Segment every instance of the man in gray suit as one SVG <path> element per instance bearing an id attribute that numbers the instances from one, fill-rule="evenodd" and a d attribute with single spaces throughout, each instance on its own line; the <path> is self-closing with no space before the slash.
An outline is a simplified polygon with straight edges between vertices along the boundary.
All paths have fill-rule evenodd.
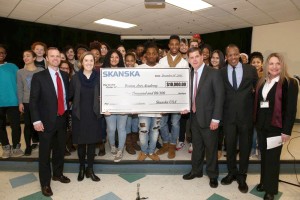
<path id="1" fill-rule="evenodd" d="M 203 177 L 203 169 L 204 153 L 206 153 L 206 172 L 210 180 L 209 186 L 215 189 L 218 185 L 217 179 L 219 174 L 217 154 L 218 136 L 218 129 L 222 114 L 224 97 L 224 89 L 222 80 L 219 71 L 215 70 L 204 64 L 202 52 L 199 48 L 190 48 L 187 53 L 189 62 L 193 66 L 192 77 L 192 98 L 191 105 L 192 103 L 191 116 L 191 125 L 193 149 L 192 158 L 192 168 L 191 172 L 183 176 L 183 179 L 190 180 L 196 177 Z M 182 114 L 188 113 L 187 111 L 183 111 Z"/>

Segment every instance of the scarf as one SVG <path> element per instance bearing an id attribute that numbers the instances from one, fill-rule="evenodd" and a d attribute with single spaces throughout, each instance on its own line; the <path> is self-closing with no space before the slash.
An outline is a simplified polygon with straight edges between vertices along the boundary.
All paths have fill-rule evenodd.
<path id="1" fill-rule="evenodd" d="M 171 55 L 169 51 L 167 54 L 167 60 L 170 67 L 176 67 L 176 66 L 180 61 L 182 58 L 182 56 L 180 52 L 178 52 L 175 59 L 173 60 L 172 56 Z"/>
<path id="2" fill-rule="evenodd" d="M 274 108 L 272 116 L 271 125 L 275 126 L 276 127 L 282 128 L 282 83 L 279 81 L 277 84 L 275 93 L 275 97 Z M 254 105 L 254 109 L 253 116 L 254 122 L 256 122 L 256 118 L 258 103 L 258 94 L 259 88 L 256 88 Z"/>
<path id="3" fill-rule="evenodd" d="M 91 74 L 89 79 L 83 74 L 83 70 L 81 70 L 83 69 L 79 70 L 78 74 L 79 78 L 80 81 L 83 86 L 90 88 L 94 87 L 96 84 L 97 78 L 97 74 L 94 69 L 92 72 L 92 74 Z"/>

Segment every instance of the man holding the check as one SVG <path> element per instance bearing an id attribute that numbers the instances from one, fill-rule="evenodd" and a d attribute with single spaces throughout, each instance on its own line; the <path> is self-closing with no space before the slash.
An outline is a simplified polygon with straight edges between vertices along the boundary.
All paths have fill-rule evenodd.
<path id="1" fill-rule="evenodd" d="M 191 128 L 193 141 L 192 164 L 192 168 L 191 172 L 183 176 L 183 180 L 190 180 L 197 177 L 199 178 L 203 176 L 203 170 L 204 152 L 206 156 L 206 172 L 210 180 L 209 185 L 213 188 L 219 187 L 217 179 L 219 174 L 217 159 L 218 131 L 217 131 L 222 115 L 224 99 L 224 88 L 219 71 L 215 70 L 210 67 L 205 65 L 203 61 L 203 56 L 201 50 L 198 48 L 190 48 L 187 53 L 189 62 L 192 66 L 193 70 L 191 75 L 192 79 L 191 83 L 192 87 L 191 114 Z M 188 112 L 183 110 L 182 114 L 186 114 Z"/>
<path id="2" fill-rule="evenodd" d="M 148 157 L 154 161 L 158 161 L 160 160 L 159 156 L 155 153 L 156 145 L 156 144 L 158 137 L 160 126 L 160 124 L 161 114 L 157 113 L 151 113 L 146 114 L 139 114 L 139 136 L 141 148 L 141 151 L 138 156 L 137 160 L 142 161 L 143 161 Z M 160 64 L 157 63 L 158 55 L 158 50 L 157 46 L 153 44 L 149 44 L 145 49 L 146 53 L 146 63 L 138 66 L 140 68 L 161 68 Z"/>
<path id="3" fill-rule="evenodd" d="M 163 141 L 163 147 L 156 152 L 159 155 L 166 154 L 164 153 L 168 152 L 168 158 L 171 159 L 175 158 L 175 152 L 176 148 L 177 140 L 179 136 L 180 128 L 180 122 L 181 114 L 179 113 L 172 113 L 171 115 L 170 113 L 171 119 L 171 131 L 169 131 L 168 121 L 169 119 L 169 114 L 165 114 L 162 116 L 161 125 L 161 131 L 160 129 L 162 139 Z M 179 51 L 180 47 L 180 39 L 178 35 L 171 35 L 169 40 L 169 44 L 168 45 L 170 50 L 167 55 L 161 59 L 160 59 L 159 63 L 160 63 L 162 67 L 167 68 L 165 67 L 176 68 L 189 68 L 188 62 L 184 59 Z"/>

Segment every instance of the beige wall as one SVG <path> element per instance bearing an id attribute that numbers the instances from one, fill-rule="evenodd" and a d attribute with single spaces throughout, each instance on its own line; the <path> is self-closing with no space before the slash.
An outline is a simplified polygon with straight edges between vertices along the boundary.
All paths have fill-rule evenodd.
<path id="1" fill-rule="evenodd" d="M 252 46 L 251 51 L 259 51 L 263 54 L 265 59 L 270 53 L 277 52 L 283 54 L 288 65 L 288 71 L 291 76 L 296 75 L 300 76 L 300 19 L 295 21 L 259 26 L 253 27 L 252 42 Z M 299 94 L 298 99 L 298 108 L 297 119 L 300 119 L 300 101 Z"/>

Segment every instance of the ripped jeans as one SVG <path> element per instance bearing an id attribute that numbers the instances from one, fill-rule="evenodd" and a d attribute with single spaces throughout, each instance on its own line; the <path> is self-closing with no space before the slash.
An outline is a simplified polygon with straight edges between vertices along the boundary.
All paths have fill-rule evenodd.
<path id="1" fill-rule="evenodd" d="M 139 136 L 141 148 L 141 151 L 146 154 L 153 154 L 156 148 L 156 144 L 158 137 L 160 125 L 160 117 L 147 117 L 139 116 Z"/>

